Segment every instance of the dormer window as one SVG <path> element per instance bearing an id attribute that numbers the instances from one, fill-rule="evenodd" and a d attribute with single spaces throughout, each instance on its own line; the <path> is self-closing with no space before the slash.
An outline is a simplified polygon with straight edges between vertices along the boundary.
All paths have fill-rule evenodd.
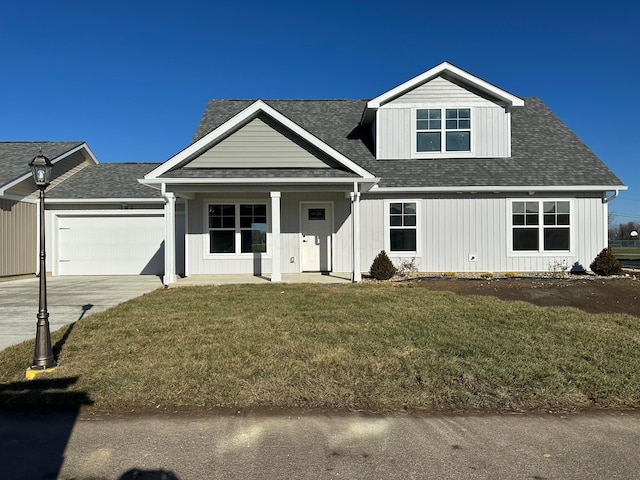
<path id="1" fill-rule="evenodd" d="M 449 152 L 469 152 L 471 148 L 471 108 L 466 108 L 434 108 L 429 109 L 416 109 L 416 152 L 421 153 L 434 152 L 438 153 Z"/>

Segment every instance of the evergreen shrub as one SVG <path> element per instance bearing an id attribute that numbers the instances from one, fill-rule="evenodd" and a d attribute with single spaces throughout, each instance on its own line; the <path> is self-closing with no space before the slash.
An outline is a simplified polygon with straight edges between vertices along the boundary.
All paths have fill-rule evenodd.
<path id="1" fill-rule="evenodd" d="M 611 250 L 607 247 L 602 250 L 595 258 L 589 267 L 595 274 L 603 276 L 616 275 L 622 273 L 622 266 Z"/>
<path id="2" fill-rule="evenodd" d="M 370 276 L 377 280 L 388 280 L 396 274 L 397 270 L 388 256 L 384 250 L 376 256 L 370 268 L 369 272 Z"/>

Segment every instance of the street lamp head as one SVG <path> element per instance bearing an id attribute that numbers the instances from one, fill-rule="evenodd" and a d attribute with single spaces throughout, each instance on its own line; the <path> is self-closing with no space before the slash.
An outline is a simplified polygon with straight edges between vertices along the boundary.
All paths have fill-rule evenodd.
<path id="1" fill-rule="evenodd" d="M 46 188 L 50 183 L 52 169 L 53 165 L 47 157 L 42 154 L 42 148 L 40 152 L 29 164 L 35 184 L 41 189 Z"/>

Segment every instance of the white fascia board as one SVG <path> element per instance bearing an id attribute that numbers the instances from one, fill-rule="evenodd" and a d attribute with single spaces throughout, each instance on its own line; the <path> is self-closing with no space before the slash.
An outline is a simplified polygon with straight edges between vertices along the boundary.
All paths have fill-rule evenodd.
<path id="1" fill-rule="evenodd" d="M 481 192 L 486 193 L 535 192 L 581 192 L 596 191 L 601 192 L 606 191 L 627 190 L 629 187 L 622 185 L 617 186 L 607 185 L 584 185 L 580 186 L 469 186 L 423 187 L 382 187 L 374 186 L 370 192 L 377 193 L 477 193 Z"/>
<path id="2" fill-rule="evenodd" d="M 76 152 L 84 149 L 95 164 L 98 164 L 99 162 L 93 153 L 85 142 L 58 156 L 50 160 L 53 165 L 57 164 L 57 163 Z M 4 196 L 5 192 L 9 189 L 26 179 L 31 178 L 32 175 L 30 171 L 29 171 L 18 178 L 7 184 L 0 186 L 0 197 Z"/>
<path id="3" fill-rule="evenodd" d="M 138 203 L 136 204 L 164 203 L 164 198 L 116 198 L 94 199 L 53 199 L 46 197 L 46 204 L 103 204 L 124 203 L 131 204 Z"/>
<path id="4" fill-rule="evenodd" d="M 172 169 L 177 167 L 186 160 L 248 120 L 259 113 L 264 113 L 272 118 L 344 166 L 355 173 L 365 178 L 373 178 L 373 175 L 295 123 L 265 103 L 261 100 L 258 100 L 218 127 L 174 156 L 158 167 L 147 174 L 143 179 L 155 179 Z"/>
<path id="5" fill-rule="evenodd" d="M 449 73 L 461 79 L 477 88 L 505 101 L 514 106 L 524 106 L 524 100 L 509 93 L 447 62 L 444 62 L 413 78 L 369 101 L 367 105 L 367 109 L 376 109 L 395 98 L 444 73 Z"/>
<path id="6" fill-rule="evenodd" d="M 27 203 L 31 203 L 35 204 L 38 203 L 38 197 L 33 197 L 33 198 L 26 196 L 21 196 L 9 194 L 3 194 L 0 190 L 0 198 L 8 200 Z"/>
<path id="7" fill-rule="evenodd" d="M 51 160 L 52 163 L 55 164 L 76 152 L 84 149 L 92 161 L 96 164 L 100 163 L 94 154 L 89 147 L 85 141 L 83 143 L 74 148 Z"/>
<path id="8" fill-rule="evenodd" d="M 140 183 L 146 185 L 159 185 L 163 184 L 170 185 L 197 185 L 240 184 L 244 185 L 249 184 L 342 184 L 353 185 L 353 183 L 377 183 L 380 179 L 375 177 L 361 178 L 311 178 L 285 177 L 279 178 L 269 177 L 267 178 L 172 178 L 150 179 L 138 179 Z"/>

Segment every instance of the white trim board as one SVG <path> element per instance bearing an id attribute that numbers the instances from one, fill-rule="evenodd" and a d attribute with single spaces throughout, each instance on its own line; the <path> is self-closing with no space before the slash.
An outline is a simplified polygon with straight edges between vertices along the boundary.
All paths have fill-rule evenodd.
<path id="1" fill-rule="evenodd" d="M 481 192 L 486 193 L 529 192 L 592 192 L 609 192 L 628 189 L 628 187 L 623 185 L 618 186 L 604 185 L 559 186 L 530 186 L 525 185 L 521 186 L 454 186 L 432 187 L 382 187 L 374 186 L 369 193 L 477 193 Z"/>

